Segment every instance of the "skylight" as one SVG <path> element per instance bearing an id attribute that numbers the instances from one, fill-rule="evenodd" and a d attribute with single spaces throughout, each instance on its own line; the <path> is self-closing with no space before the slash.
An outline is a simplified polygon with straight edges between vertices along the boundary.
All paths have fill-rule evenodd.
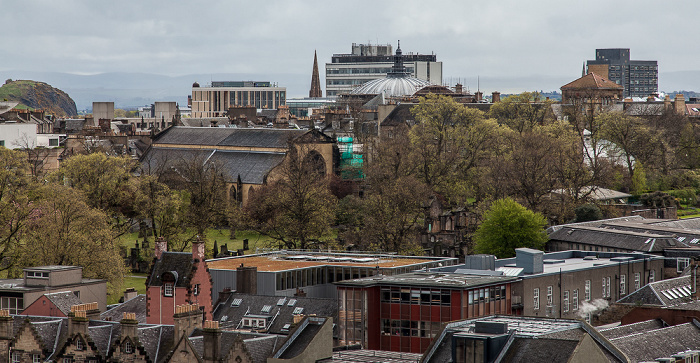
<path id="1" fill-rule="evenodd" d="M 297 301 L 296 299 L 290 299 L 288 303 L 288 306 L 295 306 L 295 305 Z"/>
<path id="2" fill-rule="evenodd" d="M 304 309 L 303 307 L 296 307 L 293 312 L 294 315 L 298 315 L 303 313 Z"/>
<path id="3" fill-rule="evenodd" d="M 237 298 L 233 300 L 231 304 L 231 307 L 237 307 L 241 305 L 242 301 L 242 299 L 241 298 Z"/>
<path id="4" fill-rule="evenodd" d="M 271 311 L 272 307 L 272 305 L 264 305 L 262 309 L 261 308 L 261 312 L 265 313 L 269 313 Z"/>
<path id="5" fill-rule="evenodd" d="M 285 304 L 286 300 L 286 298 L 282 298 L 278 300 L 277 305 L 277 306 L 281 306 Z"/>

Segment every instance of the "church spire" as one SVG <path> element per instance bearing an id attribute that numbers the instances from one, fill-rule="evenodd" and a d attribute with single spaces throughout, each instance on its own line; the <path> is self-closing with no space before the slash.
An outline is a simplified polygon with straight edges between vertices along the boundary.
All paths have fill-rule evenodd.
<path id="1" fill-rule="evenodd" d="M 314 53 L 314 61 L 312 74 L 311 87 L 309 93 L 309 98 L 318 98 L 322 97 L 322 91 L 321 91 L 319 75 L 317 57 L 316 50 Z"/>

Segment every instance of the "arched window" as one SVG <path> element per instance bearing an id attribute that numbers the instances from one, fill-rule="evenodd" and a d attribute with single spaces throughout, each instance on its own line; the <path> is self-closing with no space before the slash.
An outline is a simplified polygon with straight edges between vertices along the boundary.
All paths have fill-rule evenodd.
<path id="1" fill-rule="evenodd" d="M 306 156 L 304 160 L 304 164 L 310 166 L 312 171 L 324 177 L 326 173 L 326 164 L 325 160 L 322 155 L 318 152 L 312 149 Z"/>

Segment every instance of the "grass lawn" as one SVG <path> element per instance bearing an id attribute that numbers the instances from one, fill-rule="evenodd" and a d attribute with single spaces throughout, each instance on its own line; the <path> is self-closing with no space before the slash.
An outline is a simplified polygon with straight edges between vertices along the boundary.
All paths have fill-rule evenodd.
<path id="1" fill-rule="evenodd" d="M 108 295 L 107 300 L 107 304 L 114 304 L 118 303 L 120 298 L 122 298 L 124 292 L 127 288 L 132 287 L 136 289 L 139 294 L 145 294 L 146 290 L 145 281 L 146 283 L 146 273 L 130 273 L 124 277 L 124 284 L 122 290 L 118 292 L 113 295 Z"/>
<path id="2" fill-rule="evenodd" d="M 208 256 L 211 252 L 216 241 L 220 249 L 223 244 L 227 244 L 228 250 L 235 251 L 243 248 L 243 239 L 249 239 L 249 250 L 245 252 L 247 254 L 254 253 L 256 248 L 263 248 L 268 246 L 272 239 L 266 236 L 262 236 L 256 232 L 252 231 L 237 231 L 235 238 L 231 238 L 229 230 L 208 229 L 207 234 L 206 246 Z M 120 237 L 121 244 L 128 248 L 134 247 L 136 241 L 142 242 L 144 238 L 139 238 L 137 232 L 125 234 Z M 149 240 L 152 246 L 153 240 L 152 237 Z"/>

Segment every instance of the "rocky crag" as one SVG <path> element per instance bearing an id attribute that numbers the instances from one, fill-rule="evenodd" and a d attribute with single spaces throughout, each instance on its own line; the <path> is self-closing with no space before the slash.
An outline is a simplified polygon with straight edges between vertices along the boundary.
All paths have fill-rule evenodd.
<path id="1" fill-rule="evenodd" d="M 20 104 L 32 109 L 43 109 L 47 114 L 51 114 L 57 117 L 68 117 L 77 115 L 77 110 L 76 105 L 69 95 L 59 89 L 53 87 L 46 83 L 27 80 L 17 80 L 13 81 L 8 79 L 0 89 L 0 101 L 6 100 L 20 102 Z"/>

